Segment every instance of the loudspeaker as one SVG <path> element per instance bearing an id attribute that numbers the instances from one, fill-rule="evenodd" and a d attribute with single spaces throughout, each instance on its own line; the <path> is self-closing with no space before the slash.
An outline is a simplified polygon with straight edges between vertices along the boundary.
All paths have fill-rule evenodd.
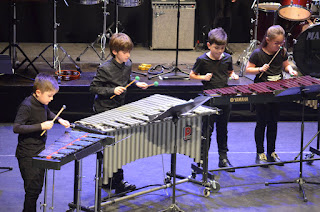
<path id="1" fill-rule="evenodd" d="M 12 74 L 14 73 L 13 70 L 10 57 L 11 56 L 7 55 L 0 54 L 0 75 L 7 74 Z"/>
<path id="2" fill-rule="evenodd" d="M 152 2 L 152 15 L 153 13 L 152 22 L 152 40 L 151 49 L 176 49 L 177 21 L 177 17 L 178 7 L 176 3 L 160 3 Z M 195 11 L 195 7 L 196 2 L 185 2 L 180 5 L 179 33 L 179 49 L 194 49 Z"/>

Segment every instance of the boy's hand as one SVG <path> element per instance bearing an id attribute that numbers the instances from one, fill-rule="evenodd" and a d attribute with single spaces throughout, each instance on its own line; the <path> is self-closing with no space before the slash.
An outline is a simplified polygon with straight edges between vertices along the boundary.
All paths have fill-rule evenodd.
<path id="1" fill-rule="evenodd" d="M 114 93 L 115 95 L 119 95 L 123 93 L 126 89 L 125 87 L 119 86 L 114 89 Z"/>
<path id="2" fill-rule="evenodd" d="M 289 70 L 289 74 L 292 76 L 298 76 L 298 72 L 294 70 Z"/>
<path id="3" fill-rule="evenodd" d="M 210 80 L 212 77 L 212 73 L 208 73 L 205 75 L 203 80 L 207 81 L 211 81 Z"/>
<path id="4" fill-rule="evenodd" d="M 232 78 L 230 79 L 237 80 L 239 79 L 239 76 L 233 72 L 230 77 Z"/>
<path id="5" fill-rule="evenodd" d="M 147 83 L 143 82 L 138 82 L 137 81 L 136 86 L 143 89 L 147 89 L 149 87 Z"/>
<path id="6" fill-rule="evenodd" d="M 70 126 L 70 125 L 69 121 L 65 120 L 61 118 L 61 119 L 58 120 L 58 122 L 66 128 L 69 128 Z"/>
<path id="7" fill-rule="evenodd" d="M 41 129 L 44 130 L 48 130 L 52 128 L 54 123 L 52 120 L 50 121 L 46 121 L 42 123 L 41 124 Z"/>

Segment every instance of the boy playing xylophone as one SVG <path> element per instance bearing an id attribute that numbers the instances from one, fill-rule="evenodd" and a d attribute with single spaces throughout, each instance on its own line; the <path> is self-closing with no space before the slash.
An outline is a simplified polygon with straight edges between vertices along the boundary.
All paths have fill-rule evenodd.
<path id="1" fill-rule="evenodd" d="M 284 70 L 293 76 L 297 76 L 298 74 L 289 63 L 287 51 L 282 46 L 285 41 L 285 30 L 279 25 L 275 25 L 268 28 L 267 32 L 259 48 L 254 50 L 250 57 L 246 67 L 246 73 L 251 74 L 256 74 L 254 81 L 255 83 L 259 82 L 276 81 L 282 79 L 283 77 L 282 71 Z M 281 162 L 279 157 L 275 151 L 275 145 L 277 133 L 277 124 L 280 114 L 278 103 L 267 103 L 265 104 L 255 104 L 256 116 L 255 138 L 257 155 L 256 156 L 256 164 L 264 164 L 268 162 Z M 267 139 L 267 157 L 264 152 L 264 136 L 266 127 L 267 129 L 266 137 Z M 277 165 L 284 165 L 283 162 Z M 266 164 L 262 167 L 268 167 Z"/>
<path id="2" fill-rule="evenodd" d="M 227 35 L 225 31 L 221 28 L 215 28 L 208 33 L 208 39 L 207 46 L 210 51 L 198 57 L 196 61 L 190 74 L 190 78 L 193 79 L 201 80 L 203 84 L 204 90 L 226 87 L 228 86 L 228 80 L 230 76 L 233 79 L 239 79 L 239 76 L 234 73 L 233 68 L 232 59 L 231 55 L 224 52 L 227 44 Z M 218 146 L 219 160 L 218 167 L 233 167 L 227 157 L 228 148 L 227 143 L 227 136 L 228 132 L 227 127 L 230 115 L 231 109 L 231 104 L 228 105 L 213 105 L 217 107 L 222 110 L 222 114 L 217 116 L 218 115 L 211 115 L 209 123 L 208 124 L 206 118 L 202 126 L 202 135 L 204 139 L 202 141 L 202 152 L 210 150 L 209 149 L 205 150 L 203 148 L 205 140 L 206 131 L 209 126 L 210 129 L 211 134 L 214 129 L 214 121 L 216 121 L 216 137 Z M 228 169 L 229 172 L 234 172 L 234 169 Z"/>
<path id="3" fill-rule="evenodd" d="M 130 59 L 130 53 L 133 48 L 133 44 L 129 36 L 123 33 L 117 33 L 112 35 L 110 39 L 109 44 L 110 52 L 113 58 L 107 61 L 98 67 L 96 75 L 91 83 L 90 88 L 90 92 L 95 93 L 94 106 L 94 110 L 97 114 L 120 106 L 124 104 L 125 100 L 126 88 L 130 81 L 131 70 L 132 66 L 132 62 Z M 109 181 L 107 185 L 104 185 L 105 188 L 114 189 L 116 194 L 135 189 L 135 185 L 130 184 L 124 180 L 123 169 L 119 169 L 113 176 Z M 148 84 L 141 82 L 135 82 L 136 86 L 140 88 L 144 89 L 148 88 Z M 113 94 L 115 96 L 113 99 Z"/>
<path id="4" fill-rule="evenodd" d="M 19 133 L 18 139 L 18 143 L 16 151 L 16 156 L 18 160 L 20 172 L 24 182 L 25 196 L 23 212 L 36 212 L 36 206 L 37 200 L 42 190 L 44 179 L 44 169 L 36 168 L 32 166 L 32 158 L 38 155 L 43 150 L 44 150 L 47 137 L 47 133 L 42 134 L 43 130 L 50 130 L 53 126 L 53 121 L 56 117 L 59 123 L 67 128 L 70 127 L 69 121 L 63 119 L 55 116 L 48 107 L 48 104 L 53 100 L 53 96 L 58 92 L 59 88 L 57 81 L 51 76 L 40 72 L 35 79 L 33 87 L 33 93 L 23 101 L 19 107 L 14 123 L 13 128 L 14 133 Z"/>

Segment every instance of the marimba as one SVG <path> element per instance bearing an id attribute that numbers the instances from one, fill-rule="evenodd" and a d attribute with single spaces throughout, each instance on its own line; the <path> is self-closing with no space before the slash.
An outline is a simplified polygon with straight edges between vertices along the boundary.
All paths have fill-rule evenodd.
<path id="1" fill-rule="evenodd" d="M 113 146 L 109 146 L 104 149 L 103 175 L 103 183 L 107 184 L 110 177 L 120 168 L 124 165 L 138 159 L 166 153 L 170 154 L 173 153 L 174 148 L 175 128 L 173 122 L 169 119 L 153 122 L 149 122 L 149 116 L 160 114 L 173 106 L 186 103 L 187 101 L 164 95 L 155 94 L 146 98 L 124 105 L 120 107 L 85 118 L 75 122 L 75 127 L 84 131 L 97 132 L 114 136 L 117 143 Z M 201 135 L 202 117 L 217 113 L 216 109 L 200 106 L 191 112 L 183 114 L 179 119 L 177 125 L 177 153 L 183 154 L 192 158 L 197 162 L 200 162 L 201 150 Z"/>
<path id="2" fill-rule="evenodd" d="M 320 80 L 317 79 L 310 76 L 302 76 L 300 77 L 292 78 L 275 81 L 263 82 L 237 86 L 230 87 L 220 88 L 209 90 L 205 90 L 204 93 L 213 97 L 211 100 L 213 104 L 218 105 L 229 104 L 252 103 L 261 103 L 279 101 L 290 101 L 299 100 L 299 96 L 290 96 L 278 98 L 274 97 L 287 89 L 295 87 L 300 87 L 316 85 L 320 85 Z"/>
<path id="3" fill-rule="evenodd" d="M 60 170 L 62 165 L 74 160 L 79 160 L 89 155 L 103 150 L 106 145 L 110 145 L 114 143 L 114 138 L 110 136 L 103 135 L 83 132 L 73 131 L 66 131 L 63 136 L 58 139 L 52 144 L 47 147 L 35 157 L 33 157 L 32 163 L 34 167 L 49 169 Z"/>

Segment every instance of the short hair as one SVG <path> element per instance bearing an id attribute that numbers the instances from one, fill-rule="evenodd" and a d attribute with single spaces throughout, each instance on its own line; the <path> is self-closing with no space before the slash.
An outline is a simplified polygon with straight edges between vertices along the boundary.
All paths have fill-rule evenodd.
<path id="1" fill-rule="evenodd" d="M 266 47 L 267 46 L 266 37 L 267 37 L 271 40 L 273 40 L 276 36 L 281 35 L 285 36 L 285 32 L 283 28 L 279 25 L 274 25 L 270 27 L 269 27 L 266 33 L 260 46 L 262 49 L 262 47 Z"/>
<path id="2" fill-rule="evenodd" d="M 212 29 L 208 34 L 208 41 L 210 44 L 214 44 L 214 43 L 218 45 L 226 45 L 227 43 L 227 35 L 223 28 L 219 27 L 219 28 Z"/>
<path id="3" fill-rule="evenodd" d="M 59 90 L 59 86 L 57 80 L 52 76 L 45 73 L 39 73 L 36 77 L 33 86 L 33 91 L 35 94 L 36 90 L 40 90 L 41 92 L 52 91 L 57 91 Z"/>
<path id="4" fill-rule="evenodd" d="M 131 51 L 133 48 L 133 43 L 130 37 L 124 33 L 116 33 L 111 36 L 109 43 L 110 52 L 113 57 L 115 57 L 115 56 L 112 52 L 114 49 L 116 52 L 123 51 Z"/>

